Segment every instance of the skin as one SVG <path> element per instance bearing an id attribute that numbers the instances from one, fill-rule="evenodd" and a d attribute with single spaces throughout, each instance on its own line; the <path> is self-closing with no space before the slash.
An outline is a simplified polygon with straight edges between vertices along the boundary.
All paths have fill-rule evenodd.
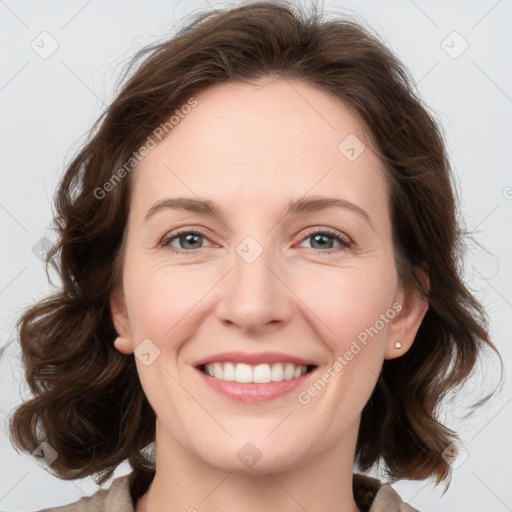
<path id="1" fill-rule="evenodd" d="M 374 388 L 383 360 L 401 356 L 410 348 L 428 305 L 414 295 L 405 294 L 399 286 L 393 252 L 387 187 L 382 164 L 371 149 L 372 144 L 361 121 L 340 101 L 313 86 L 297 81 L 266 79 L 255 85 L 235 83 L 216 85 L 195 96 L 199 104 L 143 159 L 133 174 L 133 193 L 128 223 L 122 282 L 111 298 L 112 317 L 119 335 L 114 344 L 122 354 L 130 354 L 146 338 L 161 350 L 159 356 L 147 366 L 135 358 L 142 387 L 157 416 L 156 437 L 156 473 L 152 488 L 137 502 L 137 511 L 149 510 L 219 512 L 275 510 L 290 512 L 307 510 L 353 512 L 358 510 L 352 494 L 352 475 L 360 415 Z M 230 350 L 250 352 L 278 351 L 315 361 L 319 378 L 361 333 L 397 302 L 403 307 L 308 404 L 300 404 L 296 395 L 314 383 L 270 401 L 250 404 L 239 403 L 218 394 L 203 383 L 193 364 L 200 358 Z M 226 220 L 195 213 L 162 209 L 145 222 L 145 214 L 159 199 L 183 196 L 213 200 L 223 212 Z M 289 200 L 314 195 L 346 199 L 366 211 L 371 221 L 348 209 L 332 208 L 301 215 L 283 215 Z M 159 244 L 165 236 L 180 228 L 200 229 L 205 234 L 187 245 L 187 239 L 174 237 L 171 248 L 188 252 L 177 255 Z M 367 149 L 352 162 L 337 147 L 351 133 L 365 143 Z M 249 235 L 264 249 L 261 255 L 249 265 L 235 249 Z M 308 228 L 333 229 L 354 242 L 348 249 L 329 236 L 320 246 Z M 236 453 L 250 441 L 263 456 L 254 466 L 246 467 Z M 403 348 L 394 348 L 399 339 Z"/>

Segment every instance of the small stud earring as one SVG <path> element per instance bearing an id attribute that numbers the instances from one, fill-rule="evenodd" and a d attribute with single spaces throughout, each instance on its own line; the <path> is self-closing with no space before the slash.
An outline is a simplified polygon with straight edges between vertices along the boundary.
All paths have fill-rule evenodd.
<path id="1" fill-rule="evenodd" d="M 400 341 L 396 341 L 395 344 L 395 348 L 397 349 L 401 349 L 402 347 L 402 345 Z"/>

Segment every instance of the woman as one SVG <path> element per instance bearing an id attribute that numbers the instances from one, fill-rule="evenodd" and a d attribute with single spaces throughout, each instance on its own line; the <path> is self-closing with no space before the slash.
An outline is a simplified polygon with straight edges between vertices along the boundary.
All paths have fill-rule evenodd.
<path id="1" fill-rule="evenodd" d="M 49 469 L 64 480 L 97 475 L 100 484 L 127 458 L 134 471 L 80 502 L 49 510 L 72 511 L 278 510 L 411 511 L 389 484 L 353 471 L 355 461 L 363 472 L 382 461 L 392 481 L 402 478 L 448 480 L 457 435 L 438 421 L 435 413 L 444 395 L 467 380 L 484 348 L 495 349 L 488 336 L 483 309 L 464 286 L 457 271 L 461 245 L 448 161 L 439 128 L 415 94 L 405 70 L 388 49 L 356 23 L 340 20 L 328 22 L 273 3 L 255 3 L 200 16 L 172 39 L 141 52 L 144 59 L 104 115 L 96 131 L 70 165 L 60 185 L 56 199 L 59 241 L 49 254 L 62 276 L 62 290 L 29 309 L 20 320 L 19 331 L 28 381 L 35 396 L 17 409 L 10 424 L 15 445 L 48 460 Z M 146 451 L 154 441 L 154 460 Z"/>

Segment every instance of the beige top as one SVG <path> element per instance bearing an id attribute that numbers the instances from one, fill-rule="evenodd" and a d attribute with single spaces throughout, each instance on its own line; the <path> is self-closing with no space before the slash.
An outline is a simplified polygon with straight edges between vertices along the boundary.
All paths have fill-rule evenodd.
<path id="1" fill-rule="evenodd" d="M 148 485 L 138 486 L 138 493 L 135 489 L 135 474 L 133 472 L 113 480 L 108 489 L 100 489 L 93 495 L 89 497 L 84 497 L 72 504 L 45 509 L 39 512 L 134 512 L 137 500 L 147 489 Z M 383 483 L 378 479 L 361 474 L 355 472 L 353 482 L 354 498 L 358 507 L 364 512 L 419 512 L 418 510 L 403 502 L 397 492 L 388 484 Z"/>

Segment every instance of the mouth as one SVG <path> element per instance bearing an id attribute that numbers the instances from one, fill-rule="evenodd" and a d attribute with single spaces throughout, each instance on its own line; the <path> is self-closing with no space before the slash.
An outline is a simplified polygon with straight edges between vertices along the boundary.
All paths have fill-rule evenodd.
<path id="1" fill-rule="evenodd" d="M 299 379 L 306 374 L 310 373 L 318 366 L 314 365 L 303 365 L 290 362 L 277 362 L 269 364 L 266 363 L 253 365 L 227 361 L 209 363 L 198 365 L 196 368 L 210 378 L 222 381 L 233 382 L 241 384 L 266 384 L 274 382 L 290 381 Z"/>
<path id="2" fill-rule="evenodd" d="M 196 374 L 205 386 L 218 395 L 231 400 L 244 403 L 256 403 L 281 398 L 289 400 L 292 391 L 307 385 L 318 368 L 315 360 L 275 351 L 255 352 L 230 351 L 208 356 L 195 362 L 193 366 Z"/>

